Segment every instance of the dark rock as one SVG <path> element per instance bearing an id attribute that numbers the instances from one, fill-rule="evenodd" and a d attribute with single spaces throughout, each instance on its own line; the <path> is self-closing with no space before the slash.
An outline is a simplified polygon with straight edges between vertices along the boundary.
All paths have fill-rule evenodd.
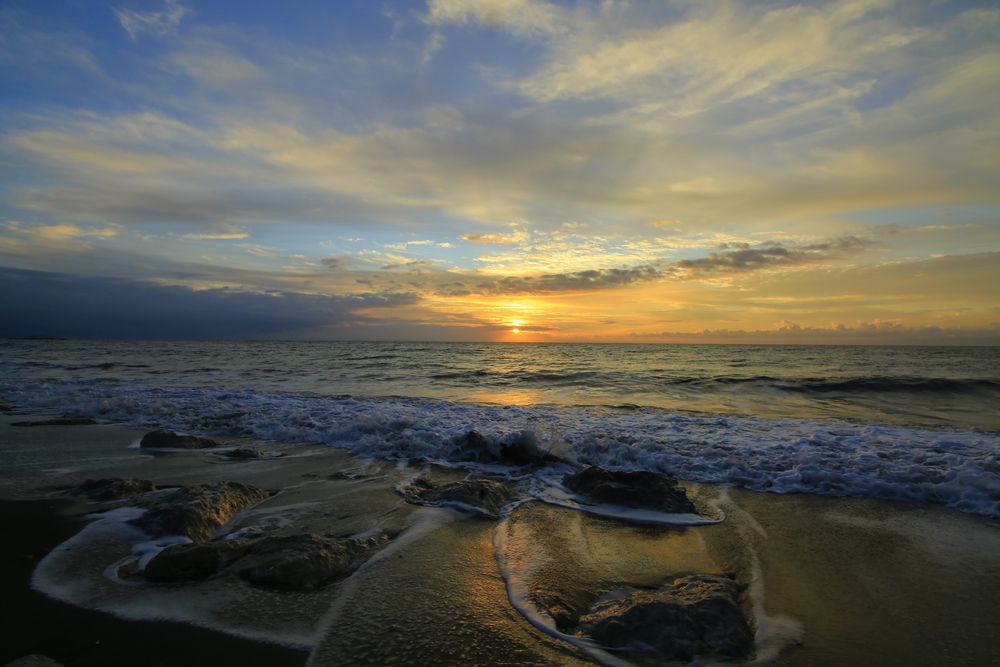
<path id="1" fill-rule="evenodd" d="M 152 558 L 147 564 L 143 572 L 147 578 L 159 581 L 169 581 L 205 578 L 219 572 L 228 565 L 245 555 L 249 545 L 248 540 L 238 539 L 199 543 L 181 544 L 168 547 Z"/>
<path id="2" fill-rule="evenodd" d="M 691 661 L 697 654 L 710 653 L 740 659 L 749 655 L 753 646 L 753 633 L 738 603 L 740 588 L 732 579 L 710 575 L 693 575 L 679 578 L 661 590 L 635 592 L 622 599 L 600 603 L 578 621 L 577 634 L 585 635 L 611 648 L 656 652 L 661 659 Z"/>
<path id="3" fill-rule="evenodd" d="M 384 534 L 368 538 L 337 538 L 312 534 L 298 534 L 290 536 L 224 540 L 201 543 L 177 545 L 166 548 L 149 561 L 143 573 L 148 579 L 159 581 L 173 581 L 205 578 L 221 572 L 235 563 L 240 577 L 259 585 L 300 590 L 314 589 L 345 576 L 355 569 L 366 559 L 373 548 L 385 542 L 387 538 Z"/>
<path id="4" fill-rule="evenodd" d="M 268 492 L 253 486 L 234 482 L 216 482 L 177 489 L 153 501 L 146 513 L 131 522 L 155 537 L 170 535 L 183 535 L 195 541 L 204 541 L 210 539 L 215 530 L 226 523 L 235 513 L 244 508 L 270 497 Z"/>
<path id="5" fill-rule="evenodd" d="M 577 473 L 564 477 L 562 484 L 595 504 L 613 504 L 636 508 L 651 509 L 671 513 L 697 513 L 696 509 L 688 498 L 683 488 L 678 485 L 676 479 L 666 474 L 646 471 L 616 472 L 608 471 L 598 467 L 589 467 Z"/>
<path id="6" fill-rule="evenodd" d="M 235 449 L 225 452 L 225 456 L 229 458 L 240 459 L 258 459 L 265 458 L 269 455 L 263 450 L 258 448 L 248 447 L 240 447 Z"/>
<path id="7" fill-rule="evenodd" d="M 179 434 L 164 430 L 156 430 L 143 436 L 140 442 L 140 446 L 146 448 L 204 449 L 221 447 L 221 444 L 210 439 L 197 436 Z"/>
<path id="8" fill-rule="evenodd" d="M 487 463 L 501 463 L 519 466 L 560 462 L 559 458 L 541 449 L 538 445 L 532 433 L 525 431 L 503 441 L 493 441 L 473 429 L 461 435 L 452 438 L 450 444 L 457 449 L 457 454 L 461 459 Z"/>
<path id="9" fill-rule="evenodd" d="M 312 534 L 301 534 L 285 537 L 267 537 L 256 542 L 249 548 L 246 556 L 240 563 L 240 576 L 254 584 L 294 589 L 315 589 L 349 574 L 364 560 L 369 550 L 387 539 L 384 535 L 366 539 L 338 539 Z"/>
<path id="10" fill-rule="evenodd" d="M 105 478 L 103 479 L 87 480 L 72 490 L 73 495 L 82 495 L 94 500 L 105 501 L 116 500 L 139 494 L 155 491 L 157 487 L 149 480 L 126 478 Z"/>
<path id="11" fill-rule="evenodd" d="M 30 421 L 20 421 L 11 423 L 12 426 L 24 427 L 47 426 L 68 426 L 95 425 L 98 423 L 92 419 L 83 417 L 74 417 L 72 418 L 56 418 L 44 420 Z"/>
<path id="12" fill-rule="evenodd" d="M 47 656 L 38 654 L 30 654 L 6 663 L 5 667 L 63 667 L 61 663 Z"/>
<path id="13" fill-rule="evenodd" d="M 12 406 L 5 401 L 0 399 L 0 413 L 9 413 L 13 411 Z"/>
<path id="14" fill-rule="evenodd" d="M 472 479 L 436 486 L 425 478 L 418 478 L 400 491 L 407 501 L 415 504 L 434 505 L 458 503 L 481 509 L 483 513 L 495 518 L 500 511 L 512 498 L 512 492 L 507 485 L 499 481 L 482 478 Z"/>

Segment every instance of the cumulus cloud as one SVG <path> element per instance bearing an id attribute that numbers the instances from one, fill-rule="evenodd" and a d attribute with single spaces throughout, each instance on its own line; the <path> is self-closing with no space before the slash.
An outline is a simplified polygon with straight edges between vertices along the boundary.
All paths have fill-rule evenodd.
<path id="1" fill-rule="evenodd" d="M 119 8 L 114 10 L 115 15 L 123 29 L 124 28 L 134 42 L 142 35 L 147 34 L 160 37 L 174 33 L 190 10 L 176 0 L 165 0 L 162 10 L 145 12 L 124 8 Z"/>
<path id="2" fill-rule="evenodd" d="M 279 291 L 261 292 L 233 289 L 195 290 L 185 287 L 109 278 L 0 268 L 0 309 L 5 314 L 0 326 L 0 336 L 46 335 L 89 338 L 208 339 L 215 338 L 238 339 L 289 337 L 323 337 L 337 327 L 370 323 L 374 318 L 359 311 L 414 303 L 418 297 L 407 293 L 372 293 L 349 295 L 321 295 Z"/>

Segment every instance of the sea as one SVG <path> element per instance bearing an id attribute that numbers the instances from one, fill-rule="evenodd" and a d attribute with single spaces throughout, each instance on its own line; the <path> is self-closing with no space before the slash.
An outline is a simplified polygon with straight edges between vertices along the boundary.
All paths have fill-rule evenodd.
<path id="1" fill-rule="evenodd" d="M 328 445 L 369 457 L 496 471 L 498 463 L 470 456 L 468 434 L 474 430 L 491 447 L 525 442 L 571 465 L 668 472 L 686 481 L 732 485 L 765 492 L 858 496 L 933 503 L 1000 519 L 1000 347 L 665 345 L 516 343 L 256 342 L 5 340 L 0 341 L 0 399 L 11 409 L 207 435 Z"/>

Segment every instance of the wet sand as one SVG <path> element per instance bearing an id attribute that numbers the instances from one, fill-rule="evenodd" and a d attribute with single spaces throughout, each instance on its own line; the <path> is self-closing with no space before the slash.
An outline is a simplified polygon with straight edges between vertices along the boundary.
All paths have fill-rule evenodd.
<path id="1" fill-rule="evenodd" d="M 0 550 L 0 564 L 3 574 L 3 603 L 0 607 L 0 665 L 28 654 L 45 654 L 67 665 L 88 666 L 236 664 L 279 667 L 303 665 L 307 654 L 272 644 L 254 642 L 180 623 L 126 621 L 105 613 L 88 610 L 51 599 L 30 588 L 31 575 L 38 561 L 49 551 L 78 532 L 88 521 L 81 516 L 86 510 L 83 504 L 62 500 L 14 501 L 0 500 L 0 525 L 4 526 L 7 546 Z"/>
<path id="2" fill-rule="evenodd" d="M 404 503 L 393 487 L 418 472 L 443 480 L 460 479 L 464 473 L 362 459 L 322 446 L 245 443 L 281 451 L 283 458 L 233 463 L 203 452 L 156 454 L 127 448 L 143 431 L 116 426 L 14 428 L 0 422 L 0 495 L 13 499 L 0 503 L 0 514 L 14 549 L 4 552 L 4 621 L 3 662 L 28 652 L 45 653 L 68 664 L 311 664 L 584 664 L 596 657 L 540 629 L 513 604 L 511 582 L 521 582 L 529 605 L 555 601 L 586 604 L 596 591 L 611 585 L 654 586 L 682 573 L 728 573 L 747 586 L 746 606 L 756 619 L 757 657 L 781 665 L 1000 664 L 1000 626 L 993 602 L 1000 597 L 1000 526 L 994 521 L 936 507 L 869 500 L 765 494 L 706 486 L 688 487 L 697 503 L 726 513 L 722 524 L 684 528 L 635 525 L 534 502 L 525 503 L 500 522 Z M 75 544 L 73 555 L 54 553 L 40 569 L 43 584 L 78 602 L 74 605 L 49 599 L 26 586 L 42 555 L 77 533 L 96 506 L 52 498 L 59 488 L 110 475 L 145 478 L 164 486 L 226 479 L 282 492 L 234 518 L 226 529 L 254 526 L 276 531 L 303 530 L 352 534 L 378 527 L 394 538 L 369 564 L 345 580 L 310 593 L 268 592 L 221 579 L 171 586 L 129 587 L 108 578 L 107 567 L 129 555 L 130 545 L 114 533 L 96 534 Z M 138 618 L 157 615 L 193 623 L 123 620 L 96 608 Z M 636 664 L 657 664 L 655 657 L 620 654 Z M 268 637 L 269 643 L 249 641 L 246 637 Z"/>

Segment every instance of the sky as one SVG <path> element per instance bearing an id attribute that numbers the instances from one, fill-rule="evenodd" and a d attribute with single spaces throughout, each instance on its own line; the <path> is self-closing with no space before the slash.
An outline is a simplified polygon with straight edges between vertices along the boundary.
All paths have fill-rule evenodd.
<path id="1" fill-rule="evenodd" d="M 260 2 L 237 0 L 0 0 L 0 335 L 142 338 L 224 338 L 691 343 L 1000 344 L 1000 6 L 995 2 L 592 0 L 371 0 Z"/>

